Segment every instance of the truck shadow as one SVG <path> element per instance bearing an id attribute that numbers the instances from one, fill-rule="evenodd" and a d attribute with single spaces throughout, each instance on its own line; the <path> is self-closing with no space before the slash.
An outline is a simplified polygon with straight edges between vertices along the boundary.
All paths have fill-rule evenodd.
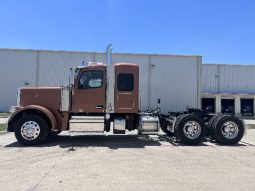
<path id="1" fill-rule="evenodd" d="M 110 149 L 129 148 L 143 148 L 147 146 L 165 146 L 167 147 L 190 146 L 182 144 L 177 140 L 173 137 L 169 137 L 165 135 L 155 136 L 148 136 L 144 135 L 140 136 L 134 135 L 112 135 L 108 136 L 84 135 L 68 136 L 70 135 L 60 135 L 58 136 L 54 136 L 49 138 L 44 144 L 38 145 L 32 147 L 51 147 L 58 146 L 61 148 L 68 148 L 72 150 L 75 147 L 106 147 Z M 6 147 L 25 147 L 18 142 L 14 142 L 5 146 Z M 209 142 L 204 142 L 194 146 L 196 147 L 207 146 L 213 146 L 206 144 Z M 241 146 L 248 146 L 241 143 L 237 144 L 232 147 Z M 219 146 L 221 145 L 216 145 Z"/>

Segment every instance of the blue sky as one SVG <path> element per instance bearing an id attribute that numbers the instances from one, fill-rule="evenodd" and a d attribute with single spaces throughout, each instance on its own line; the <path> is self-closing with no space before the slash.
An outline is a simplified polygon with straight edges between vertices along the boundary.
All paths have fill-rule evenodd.
<path id="1" fill-rule="evenodd" d="M 89 0 L 0 0 L 0 48 L 22 48 L 64 50 L 95 51 L 104 51 L 108 43 L 113 42 L 116 52 L 152 53 L 175 54 L 189 54 L 202 55 L 205 63 L 253 64 L 255 64 L 255 0 Z"/>

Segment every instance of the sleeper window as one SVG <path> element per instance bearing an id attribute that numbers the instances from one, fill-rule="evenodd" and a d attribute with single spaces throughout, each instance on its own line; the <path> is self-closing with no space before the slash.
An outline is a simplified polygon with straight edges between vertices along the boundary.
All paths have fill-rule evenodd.
<path id="1" fill-rule="evenodd" d="M 125 73 L 126 74 L 122 73 L 118 75 L 118 90 L 121 91 L 133 91 L 134 87 L 134 78 L 133 74 Z"/>

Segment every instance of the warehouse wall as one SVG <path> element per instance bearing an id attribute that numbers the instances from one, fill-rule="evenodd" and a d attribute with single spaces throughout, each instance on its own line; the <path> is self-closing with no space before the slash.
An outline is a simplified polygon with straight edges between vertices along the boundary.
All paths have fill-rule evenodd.
<path id="1" fill-rule="evenodd" d="M 122 62 L 137 63 L 140 68 L 140 90 L 141 109 L 145 110 L 149 108 L 155 108 L 157 105 L 157 98 L 161 98 L 161 106 L 163 111 L 170 111 L 184 110 L 186 106 L 193 107 L 199 107 L 200 103 L 200 85 L 201 57 L 195 56 L 183 56 L 143 54 L 119 54 L 113 54 L 113 63 Z M 0 66 L 5 69 L 0 71 L 0 85 L 1 89 L 0 96 L 0 111 L 7 111 L 10 105 L 16 105 L 16 92 L 18 88 L 27 84 L 27 86 L 58 86 L 68 84 L 68 71 L 70 67 L 81 65 L 82 62 L 95 61 L 105 63 L 106 57 L 104 53 L 82 52 L 55 51 L 33 50 L 22 50 L 0 49 Z M 8 79 L 8 84 L 5 83 Z"/>
<path id="2" fill-rule="evenodd" d="M 254 94 L 255 92 L 255 66 L 253 65 L 228 65 L 204 64 L 202 67 L 202 92 L 205 93 L 235 93 L 239 94 L 243 93 Z"/>
<path id="3" fill-rule="evenodd" d="M 204 65 L 203 63 L 202 68 L 202 92 L 215 93 L 217 93 L 219 90 L 218 78 L 219 74 L 218 69 L 219 69 L 218 65 L 210 65 L 208 64 Z"/>
<path id="4" fill-rule="evenodd" d="M 153 55 L 155 54 L 122 54 L 118 53 L 113 55 L 113 63 L 122 62 L 126 62 L 137 63 L 140 68 L 140 92 L 141 110 L 157 107 L 157 98 L 161 98 L 161 106 L 164 111 L 170 111 L 183 110 L 186 106 L 195 107 L 199 107 L 200 103 L 199 99 L 200 93 L 210 93 L 255 94 L 255 66 L 233 65 L 227 65 L 205 64 L 202 67 L 202 81 L 200 78 L 200 72 L 201 57 L 195 56 Z M 70 67 L 80 65 L 83 61 L 88 62 L 88 61 L 105 62 L 106 58 L 105 53 L 89 52 L 50 51 L 40 50 L 24 50 L 0 49 L 0 64 L 1 68 L 0 73 L 0 111 L 7 111 L 10 105 L 16 105 L 16 94 L 17 88 L 24 86 L 58 86 L 68 84 L 68 71 Z"/>
<path id="5" fill-rule="evenodd" d="M 200 94 L 200 75 L 199 64 L 200 62 L 199 57 L 189 57 L 167 56 L 151 56 L 151 73 L 150 77 L 151 85 L 151 95 L 150 102 L 152 108 L 156 108 L 157 104 L 157 98 L 160 98 L 163 111 L 172 111 L 185 110 L 187 106 L 195 108 L 199 107 L 198 103 L 201 101 L 198 101 Z M 168 106 L 170 107 L 164 107 L 164 105 Z"/>
<path id="6" fill-rule="evenodd" d="M 60 52 L 44 51 L 40 51 L 39 54 L 39 86 L 54 86 L 67 85 L 68 83 L 68 79 L 69 77 L 68 72 L 70 68 L 82 64 L 82 61 L 88 62 L 93 60 L 93 54 L 91 53 L 86 53 L 64 52 Z"/>
<path id="7" fill-rule="evenodd" d="M 0 64 L 1 68 L 0 73 L 0 111 L 8 111 L 10 106 L 16 104 L 16 96 L 17 88 L 27 85 L 28 86 L 36 86 L 36 68 L 37 52 L 35 51 L 18 50 L 18 51 L 1 50 L 0 55 Z"/>

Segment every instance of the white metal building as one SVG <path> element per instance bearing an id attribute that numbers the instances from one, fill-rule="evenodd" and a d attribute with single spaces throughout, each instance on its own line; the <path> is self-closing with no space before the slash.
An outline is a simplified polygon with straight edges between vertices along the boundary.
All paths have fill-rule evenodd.
<path id="1" fill-rule="evenodd" d="M 161 107 L 163 111 L 171 111 L 184 110 L 187 106 L 199 108 L 201 101 L 200 96 L 201 88 L 201 72 L 202 60 L 201 56 L 160 55 L 156 54 L 139 54 L 117 53 L 113 55 L 113 63 L 122 62 L 137 63 L 140 68 L 140 78 L 139 89 L 141 110 L 157 107 L 157 98 L 161 98 Z M 91 52 L 58 51 L 36 50 L 4 49 L 0 49 L 0 64 L 1 68 L 0 73 L 0 111 L 8 111 L 10 105 L 16 105 L 16 94 L 17 88 L 24 86 L 59 86 L 68 84 L 68 69 L 74 66 L 81 65 L 83 61 L 87 62 L 91 61 L 96 62 L 106 62 L 106 58 L 105 53 Z"/>
<path id="2" fill-rule="evenodd" d="M 140 80 L 139 89 L 141 110 L 157 108 L 157 99 L 161 98 L 161 107 L 163 111 L 172 111 L 183 110 L 187 107 L 201 108 L 213 112 L 217 112 L 232 113 L 246 115 L 254 115 L 255 105 L 255 66 L 249 65 L 202 64 L 202 56 L 196 56 L 168 55 L 150 54 L 113 53 L 113 63 L 122 62 L 137 63 L 140 68 Z M 10 105 L 16 105 L 16 94 L 17 88 L 24 86 L 59 86 L 68 84 L 68 71 L 70 67 L 80 65 L 84 62 L 106 62 L 106 58 L 105 53 L 95 52 L 57 51 L 39 50 L 2 49 L 0 49 L 0 111 L 8 111 Z"/>
<path id="3" fill-rule="evenodd" d="M 241 65 L 209 64 L 204 64 L 202 67 L 202 92 L 201 96 L 202 108 L 210 110 L 218 113 L 222 112 L 229 113 L 234 113 L 238 115 L 254 115 L 255 101 L 254 103 L 255 95 L 255 65 Z"/>

